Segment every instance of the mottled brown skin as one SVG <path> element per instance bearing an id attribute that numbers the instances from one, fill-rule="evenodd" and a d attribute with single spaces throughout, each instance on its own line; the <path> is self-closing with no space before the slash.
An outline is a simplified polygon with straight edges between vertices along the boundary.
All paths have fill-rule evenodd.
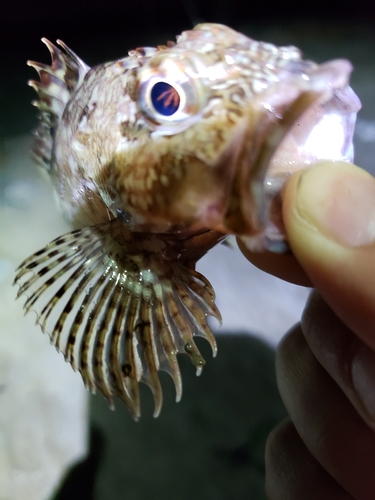
<path id="1" fill-rule="evenodd" d="M 300 51 L 294 47 L 277 47 L 271 44 L 253 40 L 225 26 L 210 24 L 203 24 L 177 37 L 177 42 L 155 48 L 140 48 L 129 52 L 129 57 L 95 67 L 90 69 L 62 43 L 65 53 L 49 45 L 53 60 L 51 68 L 33 63 L 40 73 L 41 85 L 33 81 L 33 86 L 41 91 L 38 106 L 45 111 L 41 120 L 53 121 L 56 129 L 54 141 L 44 128 L 39 137 L 51 149 L 50 171 L 65 217 L 76 227 L 103 222 L 124 213 L 132 220 L 127 224 L 133 231 L 172 232 L 181 231 L 193 233 L 205 229 L 256 238 L 262 243 L 262 236 L 270 222 L 269 208 L 275 193 L 272 189 L 267 193 L 265 179 L 284 178 L 314 159 L 308 151 L 305 155 L 298 144 L 324 113 L 325 106 L 344 99 L 343 108 L 350 109 L 352 96 L 347 97 L 348 79 L 351 67 L 347 61 L 334 61 L 321 66 L 301 59 Z M 155 109 L 148 92 L 157 80 L 170 83 L 181 99 L 181 105 L 175 114 L 168 118 Z M 38 145 L 37 154 L 43 156 Z"/>
<path id="2" fill-rule="evenodd" d="M 77 226 L 86 212 L 84 205 L 93 203 L 90 191 L 98 192 L 110 212 L 114 206 L 129 213 L 133 219 L 133 230 L 151 230 L 155 232 L 168 232 L 177 225 L 191 228 L 192 232 L 208 227 L 223 232 L 240 232 L 237 227 L 228 227 L 226 220 L 242 219 L 242 233 L 249 235 L 258 233 L 265 224 L 256 219 L 258 210 L 249 185 L 259 176 L 257 190 L 261 186 L 265 174 L 263 165 L 257 166 L 255 160 L 266 140 L 263 129 L 280 128 L 280 123 L 274 117 L 278 110 L 281 117 L 293 96 L 273 105 L 272 112 L 264 108 L 264 99 L 279 79 L 284 77 L 286 63 L 291 60 L 300 61 L 300 54 L 295 48 L 280 48 L 255 42 L 225 27 L 202 25 L 201 29 L 185 33 L 174 47 L 149 52 L 140 50 L 133 52 L 129 58 L 97 67 L 88 71 L 82 83 L 66 106 L 60 124 L 57 129 L 52 161 L 53 178 L 66 216 Z M 186 112 L 194 117 L 187 126 L 171 123 L 168 132 L 159 132 L 158 118 L 144 112 L 140 103 L 140 87 L 144 71 L 155 72 L 165 76 L 164 63 L 177 55 L 181 58 L 175 63 L 183 71 L 203 67 L 211 74 L 201 74 L 197 85 L 193 80 L 191 84 L 197 87 L 198 105 L 186 103 Z M 109 217 L 102 207 L 87 210 L 91 222 L 93 213 L 103 214 L 96 219 Z M 295 117 L 303 112 L 303 107 L 296 111 Z M 236 61 L 227 63 L 226 57 Z M 272 144 L 272 153 L 277 144 Z"/>

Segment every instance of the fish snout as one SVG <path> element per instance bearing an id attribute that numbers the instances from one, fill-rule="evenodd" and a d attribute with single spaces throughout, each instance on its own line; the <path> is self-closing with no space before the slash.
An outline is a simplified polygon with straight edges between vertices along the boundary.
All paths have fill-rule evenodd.
<path id="1" fill-rule="evenodd" d="M 250 104 L 238 126 L 235 134 L 223 157 L 230 159 L 226 166 L 230 175 L 225 197 L 226 203 L 222 221 L 221 231 L 245 237 L 253 250 L 286 248 L 284 230 L 281 211 L 282 189 L 285 182 L 294 172 L 322 160 L 341 161 L 353 161 L 353 137 L 356 115 L 360 107 L 360 101 L 347 82 L 350 67 L 340 60 L 327 63 L 319 67 L 306 83 L 298 79 L 290 79 L 271 87 Z M 340 72 L 347 74 L 340 77 Z"/>

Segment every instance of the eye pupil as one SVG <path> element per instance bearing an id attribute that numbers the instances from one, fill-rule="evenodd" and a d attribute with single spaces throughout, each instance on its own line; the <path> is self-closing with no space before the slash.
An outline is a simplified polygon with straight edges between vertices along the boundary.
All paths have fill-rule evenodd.
<path id="1" fill-rule="evenodd" d="M 174 114 L 177 110 L 180 104 L 180 98 L 179 94 L 176 89 L 172 86 L 165 82 L 157 82 L 153 87 L 151 91 L 151 101 L 156 111 L 162 115 L 166 116 L 170 116 Z"/>

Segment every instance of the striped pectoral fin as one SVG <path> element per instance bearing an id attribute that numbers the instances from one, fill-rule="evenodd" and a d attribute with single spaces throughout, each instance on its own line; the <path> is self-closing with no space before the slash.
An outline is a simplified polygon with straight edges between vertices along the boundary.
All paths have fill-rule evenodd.
<path id="1" fill-rule="evenodd" d="M 20 286 L 18 296 L 26 294 L 25 311 L 34 310 L 37 314 L 37 321 L 59 351 L 63 353 L 74 369 L 80 372 L 86 387 L 92 391 L 99 390 L 113 407 L 114 396 L 122 399 L 135 419 L 140 417 L 139 381 L 151 387 L 155 402 L 154 416 L 159 415 L 162 404 L 162 391 L 157 371 L 164 370 L 172 376 L 176 390 L 176 399 L 180 400 L 182 392 L 182 381 L 176 354 L 184 353 L 190 356 L 199 374 L 205 362 L 194 342 L 194 336 L 203 336 L 208 340 L 215 356 L 217 344 L 206 322 L 208 314 L 220 319 L 220 315 L 214 303 L 214 292 L 206 279 L 187 265 L 175 260 L 161 261 L 160 255 L 149 250 L 149 241 L 144 246 L 139 235 L 135 236 L 130 232 L 120 241 L 113 236 L 116 232 L 113 228 L 117 221 L 110 222 L 72 232 L 58 238 L 24 261 L 18 269 L 15 283 Z"/>

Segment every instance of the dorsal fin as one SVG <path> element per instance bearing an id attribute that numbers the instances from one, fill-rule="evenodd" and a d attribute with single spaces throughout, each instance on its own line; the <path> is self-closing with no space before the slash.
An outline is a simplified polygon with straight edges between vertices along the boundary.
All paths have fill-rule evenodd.
<path id="1" fill-rule="evenodd" d="M 48 170 L 50 167 L 54 130 L 57 126 L 60 120 L 66 105 L 75 89 L 81 84 L 85 75 L 90 68 L 72 51 L 60 40 L 57 40 L 57 44 L 64 50 L 61 50 L 44 37 L 42 41 L 46 45 L 50 52 L 52 61 L 50 66 L 32 61 L 28 61 L 27 64 L 35 69 L 39 73 L 40 81 L 30 80 L 29 85 L 35 89 L 39 96 L 39 100 L 34 100 L 32 104 L 39 108 L 39 115 L 40 123 L 34 132 L 35 138 L 32 150 L 36 161 Z"/>

